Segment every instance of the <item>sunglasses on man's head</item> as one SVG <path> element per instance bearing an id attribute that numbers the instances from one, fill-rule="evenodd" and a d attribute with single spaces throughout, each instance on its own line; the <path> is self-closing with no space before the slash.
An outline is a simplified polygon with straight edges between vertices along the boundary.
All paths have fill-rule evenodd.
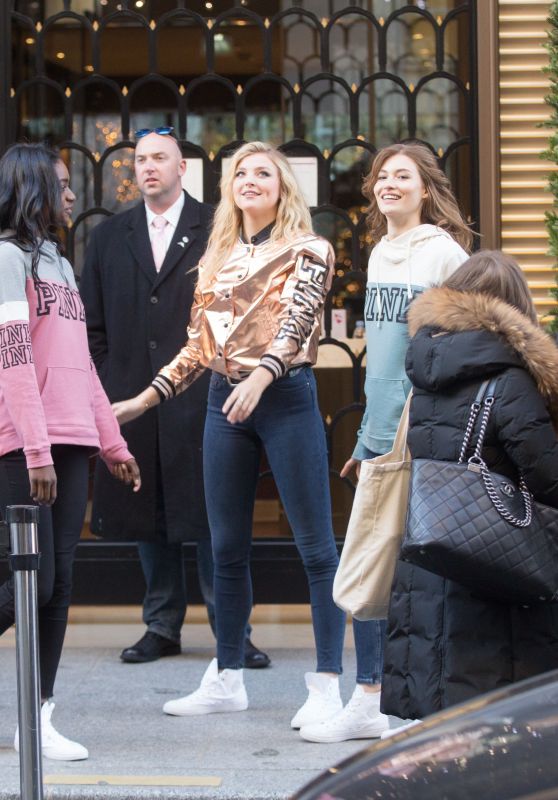
<path id="1" fill-rule="evenodd" d="M 161 127 L 149 128 L 143 128 L 135 131 L 134 135 L 137 140 L 149 134 L 154 133 L 161 135 L 168 135 L 172 134 L 174 130 L 174 126 L 159 126 Z"/>

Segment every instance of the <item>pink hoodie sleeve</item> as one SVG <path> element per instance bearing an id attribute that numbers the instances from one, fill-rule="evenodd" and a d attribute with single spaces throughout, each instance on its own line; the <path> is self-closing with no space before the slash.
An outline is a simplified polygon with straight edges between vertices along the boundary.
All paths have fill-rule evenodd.
<path id="1" fill-rule="evenodd" d="M 100 455 L 103 460 L 109 467 L 130 460 L 133 456 L 129 451 L 126 443 L 120 432 L 119 424 L 113 412 L 108 398 L 103 388 L 92 360 L 91 362 L 94 396 L 95 421 L 99 435 L 101 448 Z"/>
<path id="2" fill-rule="evenodd" d="M 7 416 L 23 446 L 28 469 L 53 465 L 45 417 L 35 370 L 29 324 L 29 309 L 26 293 L 26 279 L 25 258 L 23 252 L 14 245 L 5 243 L 1 245 L 0 258 L 1 279 L 0 284 L 0 389 L 2 404 L 2 417 Z"/>

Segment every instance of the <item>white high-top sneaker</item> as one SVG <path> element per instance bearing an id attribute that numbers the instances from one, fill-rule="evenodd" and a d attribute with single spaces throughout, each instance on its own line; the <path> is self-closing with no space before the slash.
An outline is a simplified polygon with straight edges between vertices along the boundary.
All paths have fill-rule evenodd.
<path id="1" fill-rule="evenodd" d="M 177 716 L 203 715 L 213 713 L 241 711 L 248 709 L 248 700 L 243 681 L 243 670 L 225 669 L 219 673 L 217 659 L 213 659 L 203 677 L 199 688 L 191 694 L 176 700 L 168 701 L 163 707 L 164 713 Z"/>
<path id="2" fill-rule="evenodd" d="M 41 731 L 42 753 L 43 757 L 53 760 L 64 761 L 71 761 L 84 760 L 89 757 L 88 750 L 82 745 L 63 736 L 56 731 L 52 724 L 51 717 L 56 704 L 50 701 L 46 701 L 41 708 Z M 19 739 L 18 728 L 16 728 L 14 743 L 15 750 L 19 753 Z"/>
<path id="3" fill-rule="evenodd" d="M 304 675 L 309 694 L 307 700 L 291 720 L 291 727 L 295 729 L 308 725 L 321 722 L 331 717 L 342 709 L 342 703 L 339 691 L 339 677 L 332 677 L 324 673 L 315 673 L 309 672 Z"/>
<path id="4" fill-rule="evenodd" d="M 301 737 L 307 741 L 325 743 L 340 742 L 353 739 L 379 738 L 389 727 L 388 717 L 380 712 L 380 692 L 366 693 L 358 683 L 350 700 L 344 708 L 332 717 L 323 722 L 304 726 L 300 731 Z"/>

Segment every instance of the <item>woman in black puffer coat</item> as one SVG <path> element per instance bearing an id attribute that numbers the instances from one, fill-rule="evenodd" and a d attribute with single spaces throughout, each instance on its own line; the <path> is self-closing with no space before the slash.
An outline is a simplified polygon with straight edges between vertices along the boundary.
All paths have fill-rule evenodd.
<path id="1" fill-rule="evenodd" d="M 558 508 L 558 350 L 553 340 L 540 329 L 527 285 L 519 267 L 509 256 L 484 250 L 466 261 L 441 287 L 428 290 L 412 304 L 409 314 L 410 344 L 405 365 L 413 387 L 408 443 L 413 457 L 457 462 L 472 402 L 482 381 L 497 376 L 496 396 L 482 453 L 490 469 L 516 480 L 520 469 L 535 499 Z M 462 586 L 400 560 L 396 570 L 390 606 L 382 688 L 382 712 L 404 718 L 420 718 L 480 694 L 558 667 L 558 605 L 517 606 L 478 598 Z"/>

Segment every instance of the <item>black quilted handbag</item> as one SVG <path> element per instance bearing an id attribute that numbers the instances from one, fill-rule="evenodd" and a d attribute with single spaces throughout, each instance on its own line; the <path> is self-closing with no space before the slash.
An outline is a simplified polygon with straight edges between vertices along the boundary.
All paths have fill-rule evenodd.
<path id="1" fill-rule="evenodd" d="M 558 509 L 534 502 L 521 476 L 518 487 L 506 477 L 489 471 L 482 457 L 482 448 L 490 414 L 494 401 L 495 381 L 484 381 L 472 405 L 458 463 L 421 459 L 412 460 L 409 502 L 405 534 L 402 545 L 401 558 L 438 575 L 456 581 L 481 596 L 516 604 L 529 604 L 542 601 L 556 601 L 558 593 Z M 482 407 L 483 411 L 474 454 L 465 462 L 477 418 Z"/>

